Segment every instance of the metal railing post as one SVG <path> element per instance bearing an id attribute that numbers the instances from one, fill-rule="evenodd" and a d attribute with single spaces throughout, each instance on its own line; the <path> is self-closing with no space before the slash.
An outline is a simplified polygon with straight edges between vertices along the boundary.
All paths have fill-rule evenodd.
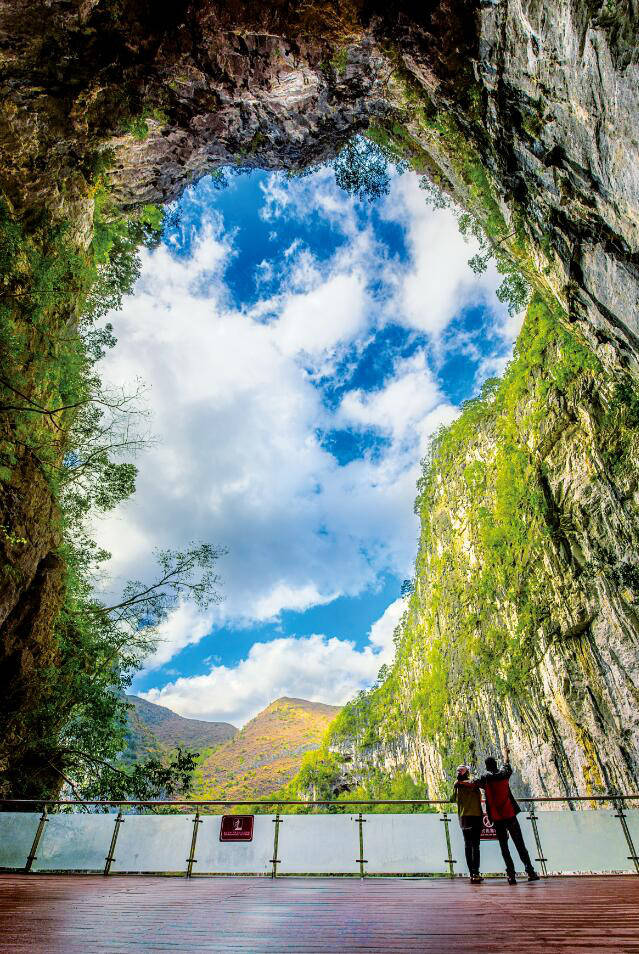
<path id="1" fill-rule="evenodd" d="M 282 823 L 278 805 L 275 817 L 273 820 L 275 826 L 274 833 L 274 837 L 273 858 L 271 859 L 272 867 L 271 876 L 274 880 L 277 876 L 277 864 L 281 861 L 278 857 L 279 832 L 279 828 Z"/>
<path id="2" fill-rule="evenodd" d="M 191 842 L 191 847 L 189 856 L 187 860 L 186 878 L 190 878 L 192 875 L 193 864 L 196 863 L 195 853 L 198 833 L 198 826 L 202 823 L 202 819 L 200 818 L 199 807 L 197 807 L 193 823 L 193 830 Z"/>
<path id="3" fill-rule="evenodd" d="M 452 851 L 449 827 L 449 822 L 448 813 L 444 811 L 440 820 L 444 823 L 446 841 L 447 851 L 447 859 L 445 859 L 445 863 L 447 863 L 449 867 L 449 878 L 455 878 L 454 865 L 456 861 L 452 856 Z"/>
<path id="4" fill-rule="evenodd" d="M 48 817 L 47 803 L 44 803 L 42 812 L 31 848 L 30 852 L 25 863 L 24 871 L 27 873 L 31 871 L 33 863 L 37 858 L 37 853 L 39 845 Z"/>
<path id="5" fill-rule="evenodd" d="M 110 872 L 113 861 L 116 860 L 114 854 L 120 827 L 124 820 L 123 814 L 121 808 L 120 809 L 116 817 L 108 854 L 105 860 L 105 865 L 103 873 L 104 876 L 108 876 Z"/>
<path id="6" fill-rule="evenodd" d="M 542 874 L 543 877 L 547 877 L 546 859 L 543 855 L 543 851 L 542 847 L 537 823 L 538 817 L 535 812 L 535 803 L 531 801 L 530 805 L 528 817 L 531 822 L 537 850 L 537 856 L 536 860 L 539 862 Z"/>
<path id="7" fill-rule="evenodd" d="M 362 813 L 360 812 L 356 820 L 358 825 L 359 839 L 359 858 L 355 860 L 359 863 L 360 873 L 360 878 L 365 878 L 365 872 L 364 865 L 368 862 L 364 857 L 363 823 L 366 823 L 366 819 L 363 819 Z"/>
<path id="8" fill-rule="evenodd" d="M 639 860 L 626 819 L 623 801 L 614 797 L 612 799 L 616 812 L 615 817 L 619 819 L 630 853 L 628 857 L 634 863 L 635 873 L 639 875 Z"/>

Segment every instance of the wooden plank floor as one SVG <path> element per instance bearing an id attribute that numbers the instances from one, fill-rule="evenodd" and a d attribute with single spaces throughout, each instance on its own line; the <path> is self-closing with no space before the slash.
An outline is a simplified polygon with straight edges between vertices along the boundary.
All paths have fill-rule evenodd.
<path id="1" fill-rule="evenodd" d="M 189 880 L 173 878 L 0 875 L 0 951 L 4 954 L 79 954 L 144 952 L 278 954 L 316 954 L 358 952 L 441 954 L 548 954 L 552 952 L 639 952 L 639 876 L 553 879 L 510 887 L 503 881 L 489 881 L 473 887 L 467 881 L 384 879 L 314 879 L 204 878 Z"/>

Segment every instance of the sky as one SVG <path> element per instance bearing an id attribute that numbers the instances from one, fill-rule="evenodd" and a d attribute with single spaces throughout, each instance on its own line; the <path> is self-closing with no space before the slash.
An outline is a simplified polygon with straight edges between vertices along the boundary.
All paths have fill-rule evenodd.
<path id="1" fill-rule="evenodd" d="M 356 199 L 337 188 L 332 170 L 326 167 L 302 179 L 264 171 L 230 176 L 225 188 L 208 176 L 186 191 L 170 212 L 161 246 L 143 252 L 141 277 L 120 311 L 110 314 L 118 344 L 101 365 L 106 384 L 143 382 L 154 441 L 134 459 L 139 471 L 136 494 L 99 524 L 98 541 L 112 553 L 109 584 L 118 589 L 130 578 L 151 581 L 155 574 L 153 550 L 202 540 L 229 548 L 218 564 L 223 602 L 204 611 L 182 601 L 161 625 L 159 646 L 134 680 L 132 691 L 188 717 L 227 721 L 239 726 L 283 694 L 340 705 L 374 682 L 381 665 L 393 660 L 393 634 L 404 610 L 401 582 L 412 577 L 419 533 L 414 504 L 419 467 L 433 433 L 456 418 L 462 401 L 474 395 L 484 379 L 504 370 L 520 320 L 510 318 L 494 294 L 500 280 L 493 266 L 479 277 L 466 264 L 477 248 L 461 236 L 452 210 L 431 208 L 415 173 L 392 174 L 389 194 L 375 201 Z"/>

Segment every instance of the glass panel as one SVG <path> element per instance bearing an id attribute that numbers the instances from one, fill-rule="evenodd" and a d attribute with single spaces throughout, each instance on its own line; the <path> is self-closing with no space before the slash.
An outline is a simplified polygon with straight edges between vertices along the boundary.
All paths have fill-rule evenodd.
<path id="1" fill-rule="evenodd" d="M 119 833 L 115 851 L 115 858 L 111 871 L 116 872 L 155 872 L 159 873 L 182 872 L 186 870 L 192 839 L 194 815 L 152 816 L 125 815 Z"/>
<path id="2" fill-rule="evenodd" d="M 359 873 L 359 865 L 356 859 L 359 857 L 359 834 L 356 816 L 328 815 L 296 815 L 284 816 L 279 832 L 278 857 L 282 860 L 277 870 L 283 873 Z"/>
<path id="3" fill-rule="evenodd" d="M 274 815 L 256 815 L 254 819 L 253 841 L 249 842 L 220 842 L 219 838 L 220 832 L 221 816 L 207 816 L 202 817 L 197 839 L 195 855 L 197 862 L 193 868 L 193 874 L 210 873 L 232 873 L 255 874 L 271 873 L 275 830 Z M 283 830 L 283 824 L 280 828 L 280 838 Z"/>
<path id="4" fill-rule="evenodd" d="M 77 814 L 55 814 L 48 817 L 37 853 L 37 859 L 33 864 L 32 871 L 63 870 L 99 871 L 104 869 L 115 822 L 115 815 Z"/>
<path id="5" fill-rule="evenodd" d="M 481 840 L 480 847 L 480 870 L 483 875 L 500 875 L 505 877 L 505 866 L 498 841 L 495 839 Z M 456 874 L 468 875 L 468 869 L 466 863 L 463 836 L 457 815 L 452 815 L 449 824 L 452 853 L 455 860 L 454 870 Z M 534 866 L 538 869 L 537 852 L 533 829 L 527 812 L 523 811 L 517 816 L 519 821 L 525 843 Z M 509 848 L 514 864 L 517 873 L 523 873 L 524 868 L 512 841 L 509 837 Z"/>
<path id="6" fill-rule="evenodd" d="M 560 810 L 556 812 L 538 811 L 540 837 L 548 871 L 566 873 L 596 873 L 617 871 L 621 872 L 635 870 L 632 862 L 628 860 L 629 850 L 619 819 L 614 817 L 615 811 L 598 809 L 579 811 Z"/>
<path id="7" fill-rule="evenodd" d="M 0 868 L 24 868 L 36 833 L 40 817 L 40 813 L 4 812 L 0 815 Z"/>
<path id="8" fill-rule="evenodd" d="M 448 872 L 444 821 L 439 814 L 427 814 L 417 813 L 413 815 L 405 814 L 369 814 L 365 816 L 366 822 L 364 826 L 364 857 L 368 860 L 364 871 L 372 873 L 427 873 Z"/>

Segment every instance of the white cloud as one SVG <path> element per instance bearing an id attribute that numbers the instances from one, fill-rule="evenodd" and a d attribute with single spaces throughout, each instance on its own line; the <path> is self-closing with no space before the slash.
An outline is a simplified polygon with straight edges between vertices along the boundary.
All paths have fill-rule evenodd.
<path id="1" fill-rule="evenodd" d="M 189 645 L 199 642 L 210 630 L 212 619 L 212 613 L 204 613 L 191 603 L 181 602 L 164 622 L 159 625 L 157 631 L 158 645 L 156 650 L 150 658 L 145 662 L 145 670 L 154 669 L 169 661 L 177 653 Z"/>
<path id="2" fill-rule="evenodd" d="M 363 428 L 372 428 L 391 435 L 398 442 L 409 441 L 412 448 L 417 448 L 416 457 L 421 456 L 426 447 L 428 439 L 441 424 L 450 423 L 458 411 L 445 400 L 429 367 L 424 351 L 420 350 L 409 358 L 397 362 L 392 379 L 382 388 L 372 391 L 352 390 L 344 396 L 339 409 L 339 418 L 346 424 Z"/>
<path id="3" fill-rule="evenodd" d="M 101 524 L 100 539 L 113 553 L 112 570 L 117 579 L 152 576 L 150 554 L 154 546 L 169 546 L 193 539 L 205 539 L 231 547 L 221 567 L 227 599 L 215 616 L 216 620 L 271 619 L 284 608 L 301 609 L 330 600 L 340 593 L 353 594 L 372 584 L 382 570 L 408 576 L 413 559 L 417 527 L 412 510 L 419 456 L 417 447 L 392 447 L 380 461 L 356 460 L 343 467 L 320 444 L 316 430 L 338 422 L 327 413 L 300 357 L 312 350 L 322 358 L 344 337 L 348 342 L 365 330 L 362 279 L 340 271 L 342 256 L 306 296 L 296 293 L 282 296 L 279 317 L 267 324 L 228 307 L 221 271 L 232 251 L 219 234 L 210 229 L 190 260 L 175 259 L 165 249 L 144 253 L 142 278 L 135 293 L 112 318 L 120 343 L 104 365 L 108 378 L 117 383 L 140 374 L 148 384 L 158 442 L 139 458 L 138 493 Z M 410 414 L 419 438 L 431 413 L 433 430 L 449 409 L 429 381 L 425 370 L 421 391 L 417 366 Z"/>
<path id="4" fill-rule="evenodd" d="M 276 618 L 284 609 L 301 610 L 367 589 L 386 571 L 404 577 L 411 575 L 418 529 L 413 507 L 420 459 L 430 435 L 456 412 L 440 391 L 424 350 L 398 362 L 379 391 L 347 391 L 335 412 L 327 409 L 313 380 L 331 371 L 349 348 L 360 348 L 388 319 L 434 332 L 442 329 L 459 303 L 484 294 L 489 280 L 475 278 L 465 264 L 470 248 L 456 245 L 457 226 L 450 214 L 429 211 L 419 190 L 402 179 L 393 181 L 394 206 L 385 209 L 407 227 L 413 260 L 401 267 L 388 261 L 369 224 L 357 222 L 352 199 L 337 192 L 324 172 L 315 179 L 289 185 L 272 176 L 265 190 L 267 219 L 307 215 L 310 202 L 348 237 L 327 261 L 320 261 L 300 242 L 292 242 L 285 256 L 265 263 L 284 279 L 280 292 L 245 312 L 232 306 L 223 274 L 243 236 L 223 232 L 221 219 L 213 216 L 189 258 L 178 258 L 164 248 L 143 254 L 142 275 L 135 292 L 111 318 L 120 344 L 104 362 L 105 377 L 116 384 L 141 376 L 148 384 L 157 444 L 139 457 L 138 493 L 100 525 L 100 541 L 115 554 L 110 567 L 117 586 L 130 577 L 150 579 L 154 574 L 151 550 L 201 539 L 230 546 L 220 566 L 225 602 L 203 617 L 185 603 L 162 627 L 163 643 L 147 666 L 157 667 L 219 625 L 239 625 Z M 344 427 L 384 434 L 389 442 L 379 455 L 365 455 L 343 466 L 322 446 L 318 433 Z M 392 293 L 380 302 L 372 289 L 382 278 Z M 345 651 L 339 642 L 324 658 L 338 660 Z M 432 243 L 440 243 L 434 259 L 426 254 Z M 437 297 L 434 288 L 443 282 L 447 288 Z"/>
<path id="5" fill-rule="evenodd" d="M 373 647 L 380 650 L 380 664 L 392 662 L 395 652 L 393 639 L 395 631 L 407 607 L 407 598 L 399 598 L 389 605 L 382 616 L 372 625 L 369 635 L 369 641 Z"/>
<path id="6" fill-rule="evenodd" d="M 407 225 L 407 237 L 411 258 L 410 264 L 404 271 L 397 290 L 397 320 L 435 337 L 439 336 L 461 310 L 470 305 L 486 304 L 500 317 L 505 310 L 496 304 L 493 291 L 500 282 L 493 262 L 481 276 L 475 275 L 468 266 L 467 261 L 479 248 L 474 240 L 467 242 L 459 231 L 455 217 L 450 209 L 435 210 L 429 206 L 415 176 L 407 175 L 393 179 L 391 193 L 383 206 L 386 217 Z"/>
<path id="7" fill-rule="evenodd" d="M 381 665 L 392 660 L 394 652 L 392 635 L 404 609 L 405 601 L 400 599 L 392 603 L 371 629 L 368 644 L 360 651 L 352 641 L 315 634 L 310 636 L 278 638 L 266 643 L 254 643 L 247 656 L 234 666 L 214 665 L 206 675 L 179 678 L 160 689 L 154 689 L 140 694 L 150 701 L 167 706 L 185 717 L 227 721 L 240 726 L 277 698 L 286 695 L 342 706 L 361 689 L 372 685 Z"/>
<path id="8" fill-rule="evenodd" d="M 279 348 L 286 354 L 295 356 L 306 353 L 314 357 L 333 350 L 339 343 L 352 341 L 364 329 L 366 317 L 366 289 L 364 275 L 355 273 L 338 273 L 300 294 L 288 296 L 278 320 L 271 327 Z"/>

